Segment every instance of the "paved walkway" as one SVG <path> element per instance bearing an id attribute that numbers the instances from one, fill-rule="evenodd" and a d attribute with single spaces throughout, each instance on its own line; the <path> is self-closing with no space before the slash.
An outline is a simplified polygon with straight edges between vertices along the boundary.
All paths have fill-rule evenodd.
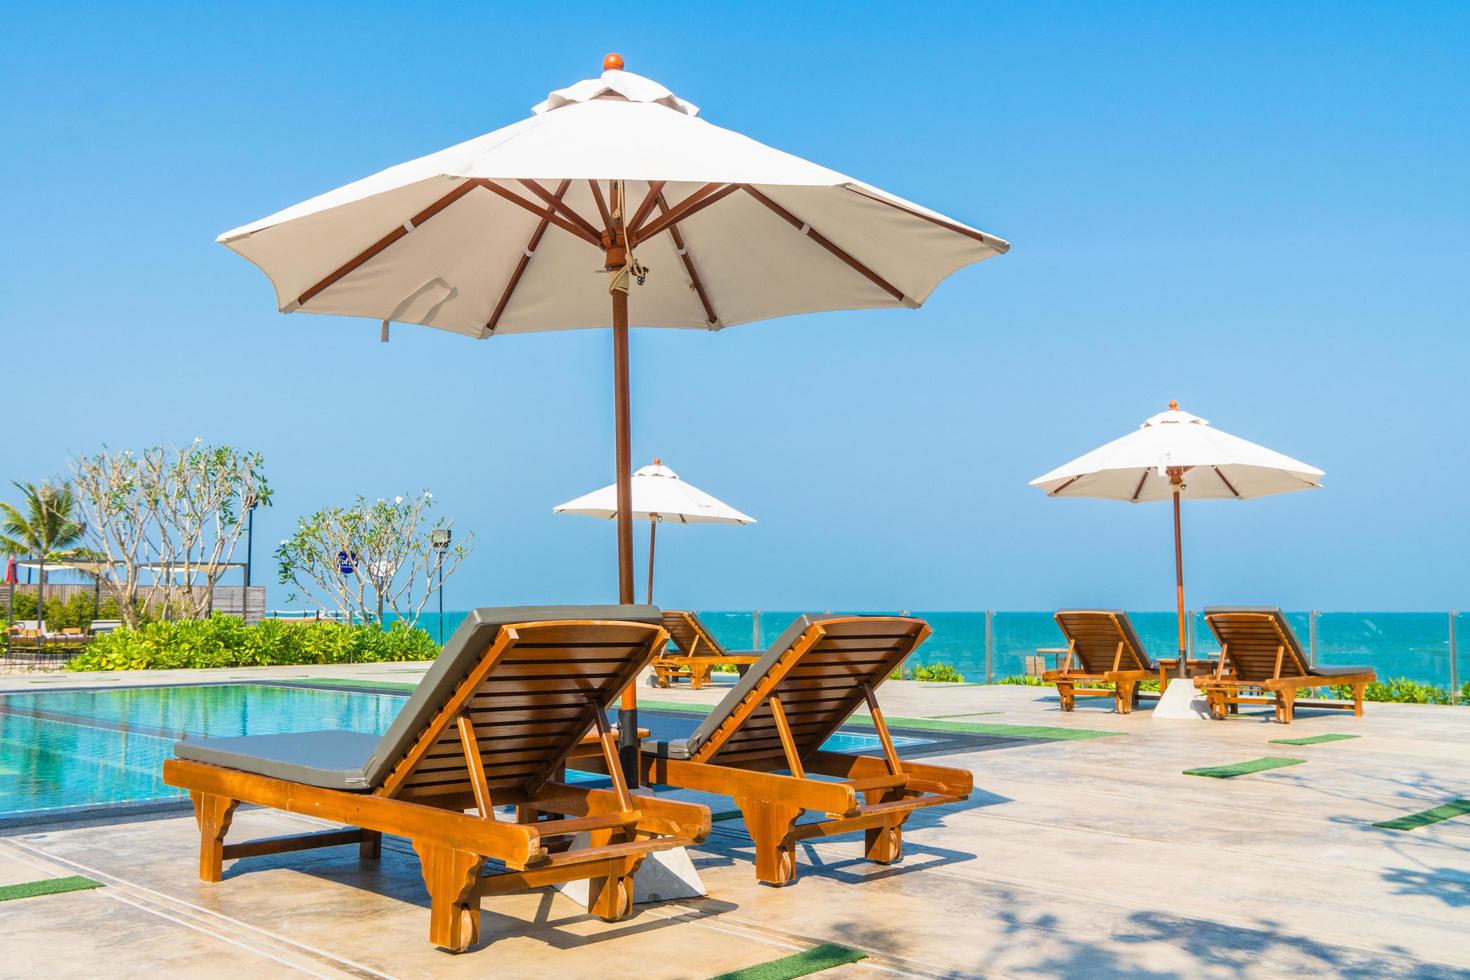
<path id="1" fill-rule="evenodd" d="M 707 899 L 647 906 L 625 923 L 604 924 L 549 890 L 486 900 L 482 947 L 458 958 L 435 952 L 425 942 L 427 915 L 416 860 L 405 841 L 389 841 L 381 865 L 359 865 L 353 847 L 236 861 L 218 886 L 195 881 L 196 834 L 190 817 L 170 814 L 124 823 L 36 827 L 0 839 L 0 884 L 82 873 L 107 888 L 0 903 L 0 975 L 7 976 L 533 976 L 707 977 L 829 942 L 864 950 L 870 958 L 822 976 L 1271 976 L 1295 974 L 1373 976 L 1470 976 L 1470 816 L 1402 833 L 1371 824 L 1470 796 L 1470 708 L 1369 704 L 1366 717 L 1302 710 L 1291 727 L 1250 716 L 1225 722 L 1154 722 L 1146 709 L 1120 717 L 1099 700 L 1064 715 L 1047 689 L 891 683 L 881 693 L 887 715 L 975 725 L 1041 725 L 1127 733 L 1121 737 L 1050 741 L 1001 739 L 973 751 L 925 760 L 971 768 L 978 788 L 970 802 L 920 813 L 908 824 L 904 864 L 886 869 L 861 862 L 857 835 L 801 846 L 798 882 L 779 891 L 754 884 L 751 845 L 737 821 L 722 822 L 693 857 L 711 893 Z M 417 669 L 408 665 L 209 671 L 211 680 L 335 676 L 411 682 Z M 1184 776 L 1182 770 L 1264 757 L 1305 758 L 1306 764 L 1228 780 Z M 236 817 L 232 840 L 299 831 L 311 820 L 246 808 Z M 0 677 L 3 689 L 95 683 L 96 675 Z M 101 684 L 198 682 L 200 671 L 107 676 Z M 713 703 L 721 691 L 644 690 L 643 697 L 663 703 Z M 1273 745 L 1270 740 L 1331 732 L 1362 737 L 1307 746 Z"/>

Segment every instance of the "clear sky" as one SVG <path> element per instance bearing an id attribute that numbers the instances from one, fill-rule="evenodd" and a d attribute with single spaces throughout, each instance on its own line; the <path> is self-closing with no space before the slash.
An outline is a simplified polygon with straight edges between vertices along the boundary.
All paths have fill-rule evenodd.
<path id="1" fill-rule="evenodd" d="M 701 106 L 705 118 L 931 206 L 1012 241 L 1013 251 L 952 276 L 923 309 L 805 316 L 718 332 L 634 331 L 634 458 L 660 456 L 685 478 L 761 519 L 755 527 L 673 527 L 660 534 L 659 601 L 702 608 L 1044 609 L 1072 603 L 1167 609 L 1173 598 L 1169 508 L 1047 499 L 1026 481 L 1131 428 L 1173 399 L 1222 428 L 1324 468 L 1324 491 L 1185 507 L 1190 603 L 1245 601 L 1324 609 L 1469 608 L 1470 364 L 1470 6 L 1463 3 L 755 4 L 200 4 L 9 3 L 0 11 L 1 363 L 0 481 L 60 473 L 70 452 L 202 439 L 263 450 L 278 499 L 257 521 L 258 580 L 275 577 L 269 551 L 298 515 L 330 502 L 429 489 L 478 549 L 450 590 L 448 607 L 614 597 L 613 525 L 551 514 L 552 505 L 612 481 L 610 334 L 600 330 L 479 341 L 402 325 L 384 347 L 371 321 L 277 313 L 265 277 L 214 241 L 217 233 L 384 167 L 521 119 L 550 90 L 596 74 L 606 50 Z"/>

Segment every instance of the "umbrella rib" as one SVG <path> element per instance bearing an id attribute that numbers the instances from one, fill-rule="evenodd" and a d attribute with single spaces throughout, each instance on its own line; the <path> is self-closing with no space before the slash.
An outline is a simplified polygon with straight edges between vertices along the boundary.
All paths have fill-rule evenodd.
<path id="1" fill-rule="evenodd" d="M 1050 492 L 1049 496 L 1056 496 L 1060 494 L 1068 487 L 1082 478 L 1083 474 L 1079 474 L 1068 479 L 1054 490 Z"/>
<path id="2" fill-rule="evenodd" d="M 834 256 L 900 302 L 909 302 L 903 292 L 804 222 L 751 185 L 739 185 L 747 193 L 795 228 L 818 244 Z"/>
<path id="3" fill-rule="evenodd" d="M 1004 240 L 996 238 L 979 231 L 899 204 L 864 192 L 850 186 L 848 190 L 863 197 L 970 238 L 1003 254 L 1011 248 L 1010 244 Z"/>
<path id="4" fill-rule="evenodd" d="M 1149 471 L 1146 467 L 1142 472 L 1137 486 L 1134 492 L 1130 498 L 1130 502 L 1137 502 L 1147 478 Z"/>
<path id="5" fill-rule="evenodd" d="M 629 241 L 636 245 L 652 238 L 675 224 L 732 194 L 741 185 L 710 183 L 695 191 L 669 211 L 652 221 L 645 227 L 634 229 L 629 232 Z"/>
<path id="6" fill-rule="evenodd" d="M 611 218 L 599 184 L 596 180 L 590 178 L 587 182 L 591 190 L 597 208 L 602 220 L 606 234 L 610 237 L 612 225 Z"/>
<path id="7" fill-rule="evenodd" d="M 1221 481 L 1234 497 L 1240 499 L 1240 494 L 1223 473 L 1217 465 L 1212 467 Z"/>
<path id="8" fill-rule="evenodd" d="M 553 211 L 539 207 L 510 190 L 490 180 L 482 178 L 475 178 L 476 184 L 490 190 L 509 201 L 599 249 L 603 247 L 601 239 L 557 215 Z"/>
<path id="9" fill-rule="evenodd" d="M 581 228 L 594 238 L 600 238 L 600 232 L 594 226 L 558 197 L 554 195 L 534 180 L 522 179 L 519 182 L 547 204 L 554 211 L 559 212 Z"/>
<path id="10" fill-rule="evenodd" d="M 669 229 L 677 251 L 690 278 L 693 287 L 705 311 L 708 323 L 713 326 L 719 323 L 719 319 L 712 306 L 685 242 L 678 227 L 674 226 Z M 656 200 L 661 213 L 667 213 L 668 207 L 660 186 Z"/>
<path id="11" fill-rule="evenodd" d="M 472 180 L 460 184 L 387 234 L 298 296 L 292 309 L 301 308 L 312 299 L 416 229 L 469 192 L 476 185 Z"/>
<path id="12" fill-rule="evenodd" d="M 550 223 L 549 217 L 543 217 L 538 224 L 519 260 L 491 316 L 488 320 L 481 335 L 487 336 L 493 333 L 512 295 L 516 289 L 542 238 Z M 554 196 L 555 200 L 560 201 L 570 186 L 571 180 L 562 180 Z"/>
<path id="13" fill-rule="evenodd" d="M 649 186 L 647 194 L 635 212 L 631 220 L 627 223 L 629 227 L 636 228 L 642 223 L 656 202 L 661 199 L 661 193 L 666 181 L 651 181 Z"/>

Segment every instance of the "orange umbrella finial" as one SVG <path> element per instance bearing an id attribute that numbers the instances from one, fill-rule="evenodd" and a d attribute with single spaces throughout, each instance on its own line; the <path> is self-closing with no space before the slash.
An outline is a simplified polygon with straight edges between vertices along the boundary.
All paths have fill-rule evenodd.
<path id="1" fill-rule="evenodd" d="M 1178 410 L 1178 404 L 1177 400 L 1171 400 L 1169 403 L 1169 409 L 1176 411 Z"/>
<path id="2" fill-rule="evenodd" d="M 661 460 L 659 457 L 655 457 L 653 464 L 657 466 L 661 464 Z"/>
<path id="3" fill-rule="evenodd" d="M 603 63 L 603 70 L 624 70 L 624 60 L 620 54 L 613 52 L 604 56 Z"/>

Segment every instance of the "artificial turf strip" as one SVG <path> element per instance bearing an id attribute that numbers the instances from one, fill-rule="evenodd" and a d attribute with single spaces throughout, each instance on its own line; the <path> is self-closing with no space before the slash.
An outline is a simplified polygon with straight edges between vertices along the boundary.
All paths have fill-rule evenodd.
<path id="1" fill-rule="evenodd" d="M 1060 740 L 1078 740 L 1125 735 L 1127 732 L 1046 726 L 1014 725 L 1000 723 L 958 722 L 934 719 L 919 719 L 888 716 L 886 720 L 890 728 L 898 728 L 956 733 L 987 735 L 1006 738 Z M 707 715 L 714 706 L 640 700 L 640 707 L 655 710 Z M 854 715 L 845 723 L 872 727 L 871 717 L 864 715 Z"/>
<path id="2" fill-rule="evenodd" d="M 0 887 L 0 901 L 8 901 L 103 887 L 102 883 L 82 876 L 70 876 L 10 885 Z"/>
<path id="3" fill-rule="evenodd" d="M 742 818 L 743 814 L 739 809 L 722 811 L 713 813 L 711 818 L 712 822 L 721 822 L 738 819 Z"/>
<path id="4" fill-rule="evenodd" d="M 1276 739 L 1271 740 L 1271 744 L 1279 744 L 1301 746 L 1358 738 L 1358 735 L 1335 733 L 1326 733 L 1307 737 Z"/>
<path id="5" fill-rule="evenodd" d="M 1387 821 L 1374 823 L 1374 827 L 1398 831 L 1408 831 L 1470 813 L 1470 800 L 1460 799 L 1424 811 Z"/>
<path id="6" fill-rule="evenodd" d="M 1305 763 L 1306 760 L 1280 757 L 1264 757 L 1259 759 L 1229 765 L 1186 770 L 1183 774 L 1215 778 L 1230 778 Z"/>
<path id="7" fill-rule="evenodd" d="M 718 975 L 709 980 L 791 980 L 864 959 L 868 955 L 858 950 L 834 944 L 824 944 L 775 960 Z"/>

